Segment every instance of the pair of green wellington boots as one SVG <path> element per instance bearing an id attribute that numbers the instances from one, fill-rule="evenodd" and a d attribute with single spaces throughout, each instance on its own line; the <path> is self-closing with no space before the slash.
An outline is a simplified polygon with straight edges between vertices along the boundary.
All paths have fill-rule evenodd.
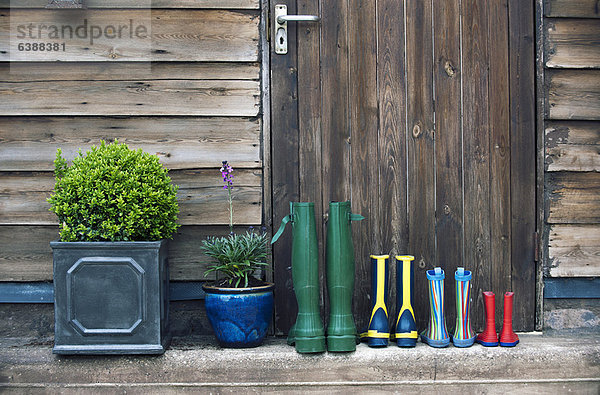
<path id="1" fill-rule="evenodd" d="M 283 219 L 280 227 L 270 243 L 274 244 L 283 232 L 287 223 L 292 223 L 292 277 L 298 308 L 297 318 L 288 335 L 288 344 L 293 345 L 298 353 L 341 352 L 355 351 L 358 338 L 352 310 L 352 299 L 354 288 L 355 271 L 354 250 L 351 235 L 350 222 L 365 219 L 361 216 L 351 213 L 350 202 L 330 202 L 327 233 L 326 268 L 327 284 L 330 306 L 329 323 L 326 336 L 320 313 L 319 262 L 319 254 L 315 220 L 314 202 L 290 202 L 290 214 Z"/>

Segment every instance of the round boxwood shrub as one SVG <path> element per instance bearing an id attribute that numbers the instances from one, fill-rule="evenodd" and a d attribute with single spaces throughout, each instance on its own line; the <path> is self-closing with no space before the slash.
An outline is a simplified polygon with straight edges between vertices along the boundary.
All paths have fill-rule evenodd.
<path id="1" fill-rule="evenodd" d="M 51 205 L 51 211 L 58 215 L 61 241 L 152 241 L 171 237 L 178 227 L 177 222 L 178 205 L 176 197 L 177 187 L 172 184 L 167 170 L 159 162 L 158 157 L 151 155 L 140 150 L 132 150 L 125 144 L 115 143 L 107 144 L 103 140 L 100 146 L 93 146 L 84 154 L 80 152 L 69 167 L 59 148 L 54 164 L 56 181 L 54 192 L 48 200 Z"/>

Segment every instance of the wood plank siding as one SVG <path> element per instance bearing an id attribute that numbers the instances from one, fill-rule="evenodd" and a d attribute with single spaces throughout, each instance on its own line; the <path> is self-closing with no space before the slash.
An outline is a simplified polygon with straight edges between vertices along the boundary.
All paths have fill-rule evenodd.
<path id="1" fill-rule="evenodd" d="M 228 234 L 227 206 L 218 167 L 227 159 L 236 170 L 234 221 L 239 230 L 264 223 L 263 187 L 264 163 L 262 153 L 263 126 L 261 104 L 261 64 L 259 48 L 260 4 L 258 0 L 161 0 L 145 1 L 87 0 L 88 9 L 79 11 L 44 10 L 47 1 L 29 0 L 14 2 L 0 0 L 0 281 L 46 281 L 52 278 L 52 257 L 48 242 L 58 238 L 56 219 L 46 200 L 53 187 L 53 162 L 57 148 L 61 148 L 68 160 L 102 140 L 116 140 L 158 156 L 179 188 L 180 228 L 171 244 L 171 280 L 204 280 L 203 271 L 208 260 L 199 249 L 200 241 L 208 235 Z M 11 44 L 11 21 L 26 21 L 36 25 L 59 21 L 76 22 L 84 19 L 100 24 L 115 24 L 122 20 L 140 20 L 148 23 L 150 39 L 125 38 L 117 43 L 99 39 L 91 45 L 89 38 L 68 40 L 65 51 L 48 51 L 33 55 L 17 51 Z"/>
<path id="2" fill-rule="evenodd" d="M 544 26 L 543 31 L 545 112 L 544 130 L 545 166 L 545 204 L 547 260 L 544 272 L 547 277 L 600 277 L 600 160 L 600 18 L 598 2 L 590 0 L 546 0 L 544 4 Z"/>

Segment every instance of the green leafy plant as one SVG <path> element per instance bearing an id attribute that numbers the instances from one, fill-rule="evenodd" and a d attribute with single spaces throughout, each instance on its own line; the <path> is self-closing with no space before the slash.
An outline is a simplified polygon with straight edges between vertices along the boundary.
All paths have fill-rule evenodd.
<path id="1" fill-rule="evenodd" d="M 157 157 L 138 150 L 132 150 L 125 144 L 116 142 L 108 144 L 102 141 L 100 146 L 93 146 L 85 154 L 79 153 L 70 166 L 62 156 L 61 149 L 57 150 L 55 165 L 55 185 L 54 192 L 48 200 L 51 205 L 50 211 L 58 215 L 61 241 L 152 241 L 171 237 L 178 227 L 177 222 L 178 207 L 176 195 L 177 187 L 172 184 L 167 170 L 160 163 Z"/>
<path id="2" fill-rule="evenodd" d="M 201 248 L 208 256 L 213 258 L 218 262 L 210 266 L 205 273 L 205 276 L 213 272 L 224 277 L 217 281 L 218 285 L 233 287 L 247 287 L 252 282 L 262 282 L 252 276 L 258 269 L 267 265 L 265 261 L 267 256 L 267 237 L 265 233 L 259 234 L 255 233 L 252 228 L 243 235 L 235 235 L 233 231 L 233 187 L 234 181 L 233 168 L 227 161 L 223 161 L 220 170 L 224 184 L 223 189 L 227 190 L 230 235 L 223 237 L 210 237 L 203 241 Z"/>
<path id="3" fill-rule="evenodd" d="M 224 276 L 223 282 L 232 287 L 248 287 L 251 277 L 258 269 L 267 265 L 265 261 L 267 256 L 267 234 L 258 234 L 250 230 L 244 234 L 240 235 L 231 234 L 224 237 L 210 237 L 202 243 L 201 249 L 210 257 L 214 258 L 218 263 L 211 265 L 205 273 L 205 275 L 215 272 Z"/>

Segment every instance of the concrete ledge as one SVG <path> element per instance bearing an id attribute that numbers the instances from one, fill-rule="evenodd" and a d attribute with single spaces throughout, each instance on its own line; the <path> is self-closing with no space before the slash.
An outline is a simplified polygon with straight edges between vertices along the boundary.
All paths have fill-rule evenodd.
<path id="1" fill-rule="evenodd" d="M 0 341 L 0 392 L 15 393 L 70 393 L 91 392 L 114 393 L 163 393 L 210 391 L 220 392 L 241 391 L 313 391 L 317 392 L 384 391 L 420 392 L 430 390 L 443 390 L 449 392 L 474 392 L 503 393 L 517 390 L 553 392 L 571 390 L 581 393 L 600 393 L 600 339 L 592 337 L 579 339 L 547 337 L 535 334 L 521 334 L 521 343 L 515 348 L 486 348 L 478 345 L 465 349 L 452 348 L 434 349 L 420 343 L 413 349 L 400 349 L 393 345 L 384 349 L 371 349 L 362 343 L 354 353 L 344 354 L 299 355 L 281 339 L 270 339 L 261 348 L 240 350 L 220 349 L 211 338 L 175 340 L 171 348 L 163 356 L 118 356 L 100 357 L 82 356 L 62 357 L 51 354 L 51 345 L 28 345 L 16 339 Z"/>

